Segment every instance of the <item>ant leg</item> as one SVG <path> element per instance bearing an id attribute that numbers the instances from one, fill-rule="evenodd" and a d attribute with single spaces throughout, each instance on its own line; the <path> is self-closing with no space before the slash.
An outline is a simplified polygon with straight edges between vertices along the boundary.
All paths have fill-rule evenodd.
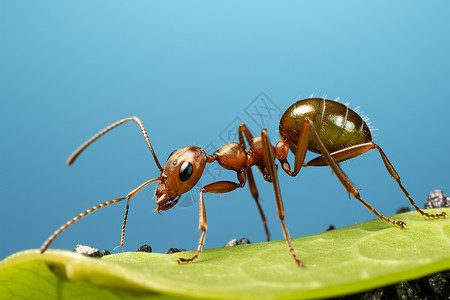
<path id="1" fill-rule="evenodd" d="M 444 217 L 447 215 L 443 212 L 436 214 L 429 214 L 423 211 L 417 206 L 401 183 L 400 177 L 391 163 L 380 147 L 376 144 L 372 142 L 366 143 L 349 147 L 332 153 L 330 154 L 333 159 L 336 163 L 343 161 L 353 158 L 373 149 L 377 149 L 379 152 L 387 170 L 397 183 L 414 208 L 420 213 L 425 216 L 432 218 L 440 217 Z M 320 156 L 304 164 L 304 166 L 326 166 L 327 164 L 323 156 Z"/>
<path id="2" fill-rule="evenodd" d="M 162 179 L 158 177 L 150 180 L 146 182 L 132 191 L 125 197 L 120 198 L 104 202 L 100 204 L 89 209 L 75 217 L 62 226 L 51 235 L 44 243 L 41 247 L 40 250 L 41 253 L 44 253 L 57 236 L 59 236 L 63 231 L 76 222 L 87 215 L 103 207 L 128 199 L 128 201 L 142 188 L 150 183 Z M 128 210 L 127 208 L 122 229 L 121 247 L 123 247 L 124 241 L 124 234 L 126 221 L 127 217 Z M 128 209 L 128 202 L 127 207 Z"/>
<path id="3" fill-rule="evenodd" d="M 368 203 L 361 198 L 358 191 L 350 180 L 334 160 L 320 138 L 318 133 L 313 124 L 311 120 L 307 119 L 311 126 L 315 140 L 319 149 L 328 165 L 329 165 L 344 187 L 348 193 L 352 194 L 358 200 L 380 219 L 384 220 L 398 226 L 402 228 L 406 225 L 403 221 L 397 221 L 384 216 L 375 209 Z"/>
<path id="4" fill-rule="evenodd" d="M 411 204 L 416 210 L 417 211 L 423 215 L 430 218 L 445 217 L 446 213 L 445 212 L 441 212 L 436 214 L 429 214 L 421 210 L 415 203 L 401 183 L 400 177 L 391 163 L 388 159 L 387 157 L 380 147 L 376 144 L 374 144 L 374 147 L 378 150 L 385 165 L 385 166 L 389 173 L 394 179 L 398 184 L 400 188 L 403 192 Z"/>
<path id="5" fill-rule="evenodd" d="M 356 157 L 365 153 L 375 148 L 373 141 L 368 143 L 360 144 L 342 149 L 334 152 L 330 154 L 334 161 L 337 163 Z M 328 165 L 323 155 L 311 160 L 303 164 L 303 167 L 312 166 L 326 166 Z"/>
<path id="6" fill-rule="evenodd" d="M 267 241 L 270 241 L 270 233 L 267 224 L 267 220 L 262 207 L 259 201 L 259 195 L 251 167 L 250 167 L 245 170 L 248 179 L 248 183 L 251 194 L 254 199 L 263 222 L 265 233 L 266 233 Z M 239 127 L 238 134 L 239 132 L 239 141 L 242 148 L 246 149 L 245 143 L 243 135 L 244 134 L 246 138 L 248 143 L 253 139 L 253 135 L 250 132 L 245 123 L 241 123 Z"/>
<path id="7" fill-rule="evenodd" d="M 279 182 L 276 170 L 275 160 L 275 156 L 272 144 L 270 142 L 266 128 L 261 131 L 261 136 L 263 145 L 263 149 L 264 159 L 265 166 L 272 180 L 276 200 L 277 210 L 278 215 L 281 222 L 283 233 L 288 246 L 290 252 L 294 260 L 298 266 L 304 268 L 303 263 L 298 259 L 291 242 L 290 236 L 284 220 L 285 216 L 285 212 L 281 194 Z"/>
<path id="8" fill-rule="evenodd" d="M 238 177 L 239 183 L 228 181 L 221 181 L 209 184 L 203 187 L 200 192 L 200 198 L 199 205 L 200 209 L 199 214 L 199 228 L 202 232 L 199 242 L 196 255 L 189 259 L 181 258 L 177 259 L 179 264 L 184 263 L 188 263 L 198 259 L 202 251 L 205 239 L 207 227 L 206 213 L 205 208 L 203 194 L 208 192 L 213 193 L 225 193 L 230 192 L 245 185 L 245 173 L 242 171 L 237 173 Z"/>
<path id="9" fill-rule="evenodd" d="M 200 199 L 199 204 L 200 208 L 199 217 L 199 229 L 203 231 L 202 232 L 199 242 L 196 255 L 191 258 L 187 259 L 183 258 L 179 258 L 178 260 L 178 264 L 191 262 L 199 258 L 200 254 L 202 251 L 205 239 L 206 232 L 207 228 L 206 214 L 203 196 L 204 191 L 205 193 L 205 188 L 202 188 L 200 192 Z"/>
<path id="10" fill-rule="evenodd" d="M 241 145 L 245 147 L 245 145 L 243 145 L 244 139 L 243 141 L 242 133 L 244 134 L 248 143 L 253 139 L 253 136 L 246 125 L 244 124 L 246 123 L 241 123 L 239 127 L 239 136 Z"/>
<path id="11" fill-rule="evenodd" d="M 267 241 L 270 241 L 270 237 L 271 235 L 269 231 L 267 223 L 268 223 L 267 219 L 265 215 L 262 207 L 259 200 L 259 196 L 258 192 L 253 175 L 253 173 L 251 169 L 251 167 L 250 167 L 245 170 L 248 180 L 249 187 L 252 195 L 254 199 L 263 222 L 265 233 L 266 233 Z"/>
<path id="12" fill-rule="evenodd" d="M 289 151 L 289 147 L 286 141 L 281 140 L 276 144 L 277 157 L 280 161 L 282 168 L 286 174 L 293 177 L 297 176 L 302 166 L 305 159 L 308 148 L 308 143 L 310 124 L 306 119 L 301 130 L 295 151 L 294 170 L 292 172 L 288 162 L 286 158 Z"/>

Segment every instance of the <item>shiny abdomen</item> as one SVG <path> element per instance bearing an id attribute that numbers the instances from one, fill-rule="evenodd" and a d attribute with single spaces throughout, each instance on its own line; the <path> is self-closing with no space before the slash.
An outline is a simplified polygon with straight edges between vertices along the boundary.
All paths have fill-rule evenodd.
<path id="1" fill-rule="evenodd" d="M 282 116 L 279 127 L 280 136 L 288 142 L 291 151 L 295 153 L 300 133 L 306 117 L 313 121 L 315 127 L 318 132 L 321 139 L 329 151 L 332 152 L 354 145 L 370 142 L 372 139 L 369 128 L 365 121 L 355 112 L 343 104 L 335 101 L 318 98 L 311 98 L 298 101 L 289 107 Z M 308 145 L 308 150 L 316 153 L 320 153 L 316 145 L 312 132 L 310 130 Z"/>

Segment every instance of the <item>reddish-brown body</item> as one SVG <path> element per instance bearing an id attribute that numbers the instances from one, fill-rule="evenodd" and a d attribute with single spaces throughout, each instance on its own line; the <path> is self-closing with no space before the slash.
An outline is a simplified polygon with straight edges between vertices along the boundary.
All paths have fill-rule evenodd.
<path id="1" fill-rule="evenodd" d="M 372 142 L 370 130 L 366 123 L 357 113 L 340 103 L 326 99 L 312 98 L 298 101 L 289 107 L 281 118 L 279 127 L 281 138 L 274 147 L 271 143 L 266 129 L 262 129 L 261 136 L 254 137 L 243 123 L 238 127 L 239 143 L 230 143 L 223 146 L 211 155 L 207 154 L 203 149 L 193 146 L 181 148 L 171 153 L 163 169 L 160 164 L 154 151 L 142 122 L 136 116 L 121 120 L 105 128 L 79 147 L 69 158 L 67 164 L 72 164 L 81 152 L 93 142 L 108 131 L 128 121 L 135 121 L 139 126 L 160 172 L 159 176 L 149 180 L 130 192 L 127 196 L 102 203 L 82 213 L 66 223 L 47 239 L 41 247 L 42 254 L 58 235 L 68 227 L 83 217 L 102 207 L 125 200 L 127 202 L 121 237 L 121 247 L 124 243 L 124 236 L 129 204 L 129 200 L 144 187 L 155 181 L 159 182 L 155 192 L 157 212 L 167 210 L 176 205 L 180 196 L 193 188 L 201 177 L 207 163 L 218 162 L 222 168 L 236 172 L 238 182 L 226 181 L 217 181 L 204 186 L 200 189 L 199 202 L 199 228 L 202 232 L 196 255 L 188 259 L 180 258 L 179 263 L 191 262 L 199 257 L 203 247 L 207 228 L 204 193 L 226 193 L 242 187 L 248 182 L 251 193 L 256 203 L 262 219 L 267 238 L 270 239 L 267 221 L 261 206 L 251 167 L 256 165 L 266 180 L 273 183 L 278 215 L 288 247 L 297 266 L 303 267 L 302 262 L 297 258 L 284 220 L 285 214 L 275 161 L 279 161 L 284 172 L 291 176 L 296 176 L 302 167 L 329 165 L 346 190 L 357 199 L 379 218 L 402 228 L 406 223 L 385 217 L 360 197 L 358 190 L 340 168 L 338 163 L 355 157 L 373 149 L 378 150 L 387 170 L 397 183 L 414 208 L 423 215 L 430 217 L 445 217 L 445 213 L 429 214 L 418 208 L 400 181 L 400 177 L 380 147 Z M 322 155 L 308 162 L 304 163 L 307 149 Z M 290 149 L 295 156 L 293 171 L 287 160 Z M 245 140 L 249 145 L 247 149 Z"/>

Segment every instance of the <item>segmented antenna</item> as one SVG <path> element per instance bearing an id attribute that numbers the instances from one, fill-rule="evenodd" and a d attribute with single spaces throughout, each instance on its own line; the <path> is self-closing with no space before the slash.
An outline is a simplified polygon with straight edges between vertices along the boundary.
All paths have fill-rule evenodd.
<path id="1" fill-rule="evenodd" d="M 124 243 L 124 239 L 125 229 L 128 213 L 129 205 L 129 200 L 135 196 L 141 189 L 151 183 L 162 179 L 158 177 L 149 180 L 139 186 L 132 191 L 125 197 L 120 198 L 104 202 L 85 211 L 81 213 L 77 216 L 67 222 L 52 234 L 44 243 L 41 247 L 40 250 L 41 253 L 44 253 L 54 240 L 65 230 L 70 226 L 82 218 L 91 213 L 99 209 L 109 205 L 114 204 L 127 199 L 127 203 L 126 210 L 123 222 L 121 238 L 121 246 L 123 247 Z"/>
<path id="2" fill-rule="evenodd" d="M 44 243 L 41 247 L 40 250 L 41 253 L 44 253 L 57 236 L 59 235 L 66 229 L 74 223 L 85 216 L 101 208 L 127 199 L 127 197 L 122 197 L 124 198 L 120 198 L 108 201 L 100 204 L 89 209 L 75 217 L 62 226 L 51 235 Z"/>
<path id="3" fill-rule="evenodd" d="M 109 131 L 118 126 L 128 121 L 132 121 L 136 122 L 139 126 L 143 134 L 149 148 L 154 158 L 156 165 L 162 173 L 163 169 L 159 162 L 152 146 L 145 128 L 141 120 L 137 117 L 133 116 L 125 119 L 120 120 L 110 125 L 99 132 L 88 140 L 72 153 L 67 160 L 67 164 L 70 165 L 74 162 L 81 153 L 85 149 L 92 143 L 100 137 Z"/>

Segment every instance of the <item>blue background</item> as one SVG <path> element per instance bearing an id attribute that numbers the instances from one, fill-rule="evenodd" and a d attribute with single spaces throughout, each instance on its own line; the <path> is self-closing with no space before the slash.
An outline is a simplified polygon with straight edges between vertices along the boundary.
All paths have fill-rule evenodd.
<path id="1" fill-rule="evenodd" d="M 1 1 L 0 6 L 0 134 L 1 259 L 19 250 L 39 247 L 54 230 L 79 213 L 99 203 L 123 196 L 148 179 L 157 177 L 159 173 L 136 124 L 126 124 L 109 133 L 89 148 L 71 168 L 64 163 L 71 152 L 97 131 L 121 118 L 136 115 L 143 119 L 161 164 L 174 149 L 190 145 L 203 147 L 222 146 L 224 134 L 241 119 L 257 134 L 262 118 L 274 144 L 278 137 L 278 116 L 269 115 L 264 103 L 283 111 L 295 101 L 313 95 L 348 102 L 351 108 L 359 106 L 375 128 L 374 139 L 384 150 L 398 171 L 406 188 L 421 207 L 431 191 L 437 188 L 449 192 L 449 129 L 450 9 L 448 1 L 379 1 L 375 2 L 345 1 L 250 2 L 120 1 Z M 279 172 L 287 215 L 286 219 L 292 238 L 322 232 L 330 224 L 341 227 L 372 219 L 374 215 L 355 199 L 350 198 L 328 167 L 302 169 L 297 179 Z M 198 188 L 186 196 L 182 203 L 160 216 L 155 212 L 154 185 L 143 190 L 132 200 L 126 234 L 125 251 L 133 251 L 146 242 L 157 252 L 165 252 L 171 247 L 196 249 L 198 241 Z M 245 237 L 254 242 L 265 241 L 262 224 L 247 187 L 228 194 L 205 196 L 208 225 L 205 248 L 220 247 L 230 239 Z M 387 172 L 377 152 L 373 151 L 342 165 L 361 192 L 362 197 L 385 215 L 394 214 L 396 209 L 410 204 Z M 125 202 L 99 210 L 78 222 L 57 238 L 51 248 L 73 249 L 78 242 L 112 250 L 119 242 Z M 273 239 L 283 239 L 271 186 L 254 170 Z M 214 177 L 235 180 L 233 172 L 219 172 L 210 164 L 201 184 L 211 183 Z"/>

